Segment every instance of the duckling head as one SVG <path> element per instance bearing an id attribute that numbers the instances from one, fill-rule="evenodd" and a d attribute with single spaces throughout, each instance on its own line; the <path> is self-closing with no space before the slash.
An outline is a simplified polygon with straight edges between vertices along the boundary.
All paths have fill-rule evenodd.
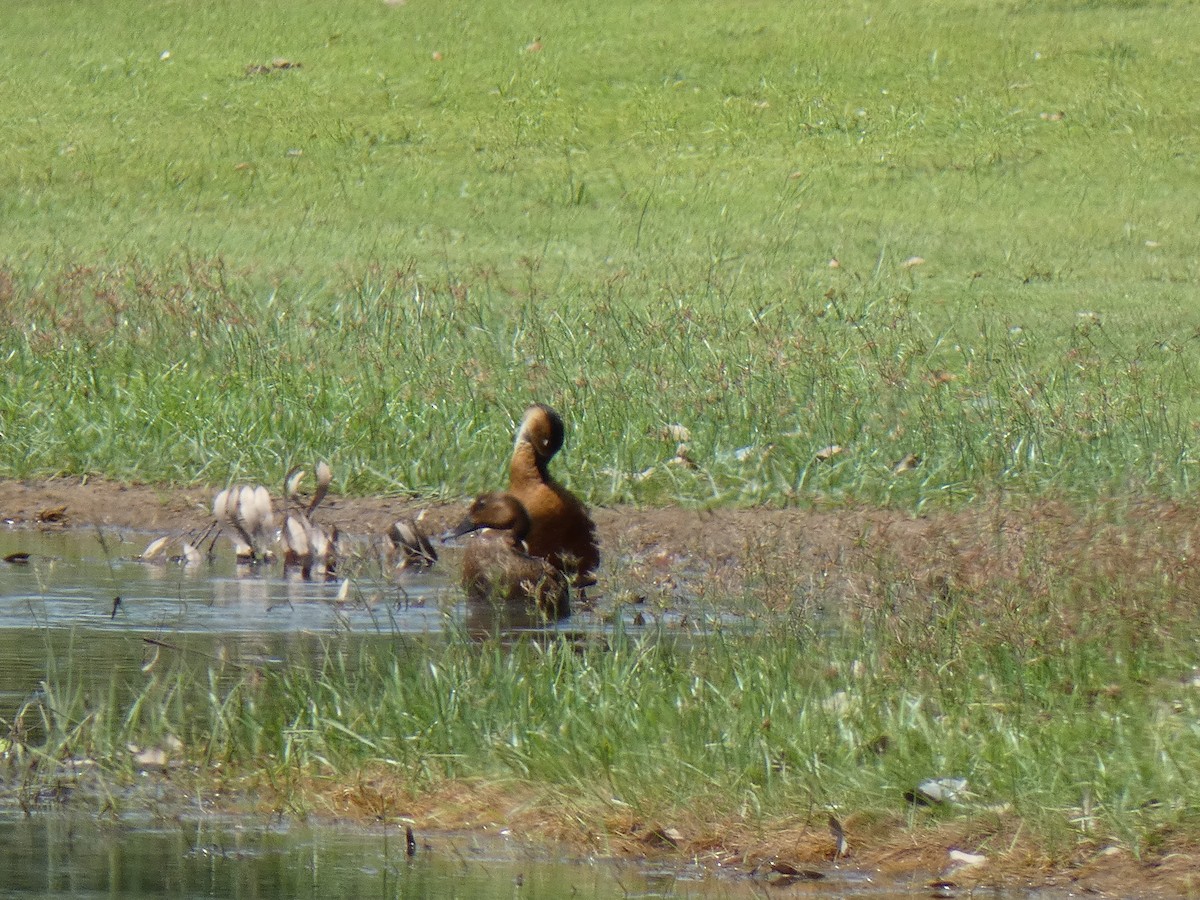
<path id="1" fill-rule="evenodd" d="M 560 450 L 564 442 L 564 426 L 562 418 L 553 408 L 536 402 L 526 409 L 515 439 L 514 451 L 520 450 L 523 445 L 527 445 L 532 449 L 538 468 L 544 473 L 549 460 Z"/>
<path id="2" fill-rule="evenodd" d="M 479 495 L 472 503 L 465 517 L 459 525 L 448 533 L 447 537 L 459 537 L 469 533 L 483 529 L 490 529 L 507 532 L 514 545 L 520 546 L 529 532 L 531 523 L 528 513 L 519 500 L 511 494 L 503 492 L 491 492 Z"/>

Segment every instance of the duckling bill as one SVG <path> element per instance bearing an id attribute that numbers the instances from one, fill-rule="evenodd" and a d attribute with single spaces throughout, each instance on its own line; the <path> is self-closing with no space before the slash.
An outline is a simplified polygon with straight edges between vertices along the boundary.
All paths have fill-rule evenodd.
<path id="1" fill-rule="evenodd" d="M 521 502 L 510 493 L 483 493 L 474 500 L 464 519 L 448 536 L 457 537 L 477 532 L 464 551 L 462 583 L 470 603 L 533 604 L 547 619 L 556 620 L 569 616 L 568 584 L 562 572 L 547 560 L 530 555 L 525 544 L 531 525 L 530 516 Z"/>

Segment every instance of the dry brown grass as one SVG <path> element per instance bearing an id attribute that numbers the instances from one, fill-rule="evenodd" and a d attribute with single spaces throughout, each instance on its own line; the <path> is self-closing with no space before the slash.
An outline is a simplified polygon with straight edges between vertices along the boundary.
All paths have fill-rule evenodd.
<path id="1" fill-rule="evenodd" d="M 1122 848 L 1100 843 L 1080 843 L 1066 856 L 1031 839 L 1015 815 L 1002 810 L 985 820 L 925 822 L 899 814 L 884 816 L 850 815 L 842 822 L 850 852 L 840 859 L 823 809 L 770 820 L 729 819 L 698 807 L 675 811 L 650 820 L 615 805 L 589 803 L 519 782 L 451 781 L 418 793 L 410 791 L 405 780 L 386 768 L 360 771 L 352 780 L 314 777 L 288 785 L 289 797 L 256 791 L 262 811 L 295 802 L 297 788 L 312 818 L 370 825 L 412 826 L 418 835 L 442 832 L 508 833 L 526 840 L 554 842 L 581 856 L 599 855 L 664 862 L 692 862 L 759 881 L 778 871 L 822 872 L 834 867 L 870 873 L 878 882 L 913 883 L 918 888 L 940 882 L 965 890 L 984 888 L 1060 888 L 1102 896 L 1192 896 L 1200 887 L 1200 850 L 1182 841 L 1167 846 L 1152 860 L 1138 859 Z M 950 857 L 951 850 L 983 855 L 986 863 L 966 867 Z"/>

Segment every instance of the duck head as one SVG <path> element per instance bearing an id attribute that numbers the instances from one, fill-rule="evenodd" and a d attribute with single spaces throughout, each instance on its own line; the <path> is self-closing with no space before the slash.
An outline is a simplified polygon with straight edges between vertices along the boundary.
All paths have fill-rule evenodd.
<path id="1" fill-rule="evenodd" d="M 515 439 L 514 460 L 526 446 L 532 451 L 535 464 L 544 477 L 549 460 L 560 450 L 564 442 L 564 425 L 561 416 L 552 408 L 544 404 L 536 403 L 527 407 Z"/>
<path id="2" fill-rule="evenodd" d="M 492 492 L 479 495 L 473 502 L 461 523 L 447 534 L 446 538 L 455 538 L 482 529 L 490 529 L 507 532 L 515 546 L 521 546 L 531 527 L 531 522 L 527 511 L 518 499 L 510 494 L 502 492 Z"/>

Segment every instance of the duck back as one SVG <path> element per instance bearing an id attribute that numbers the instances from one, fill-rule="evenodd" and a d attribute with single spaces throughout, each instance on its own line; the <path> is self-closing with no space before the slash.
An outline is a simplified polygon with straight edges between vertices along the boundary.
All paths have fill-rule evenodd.
<path id="1" fill-rule="evenodd" d="M 474 535 L 464 554 L 462 582 L 469 604 L 519 607 L 537 613 L 536 618 L 552 621 L 566 617 L 570 612 L 567 586 L 561 572 L 544 560 L 533 557 L 513 545 L 509 536 L 501 532 L 487 531 Z"/>

